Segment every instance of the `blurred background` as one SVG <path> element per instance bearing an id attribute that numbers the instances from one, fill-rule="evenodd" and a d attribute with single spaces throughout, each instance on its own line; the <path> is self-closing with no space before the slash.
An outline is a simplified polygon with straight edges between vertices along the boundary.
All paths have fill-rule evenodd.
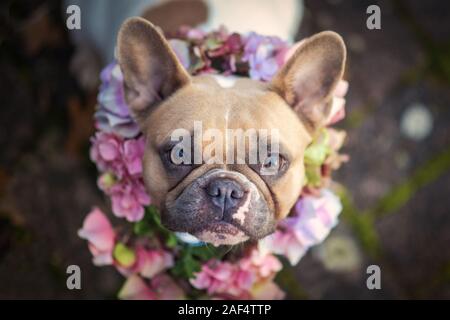
<path id="1" fill-rule="evenodd" d="M 347 118 L 337 126 L 349 131 L 344 151 L 352 157 L 337 173 L 334 179 L 342 184 L 341 193 L 344 205 L 340 223 L 323 244 L 310 251 L 295 268 L 286 268 L 277 279 L 290 298 L 313 299 L 450 299 L 450 1 L 375 1 L 305 0 L 302 19 L 296 36 L 298 40 L 322 30 L 334 30 L 342 35 L 348 47 L 348 64 L 345 78 L 351 83 L 347 98 Z M 79 75 L 80 65 L 92 63 L 90 70 L 98 74 L 99 58 L 90 54 L 81 59 L 66 27 L 65 5 L 59 1 L 6 1 L 0 3 L 0 185 L 0 298 L 114 298 L 122 283 L 122 278 L 113 268 L 93 266 L 86 244 L 76 234 L 86 214 L 94 204 L 108 209 L 106 200 L 96 185 L 97 170 L 88 158 L 89 138 L 93 132 L 92 117 L 96 100 L 96 81 Z M 69 291 L 66 287 L 66 266 L 78 264 L 82 271 L 82 290 Z M 372 264 L 380 265 L 382 290 L 368 290 L 366 267 Z M 381 8 L 381 30 L 368 30 L 366 8 L 375 3 Z"/>

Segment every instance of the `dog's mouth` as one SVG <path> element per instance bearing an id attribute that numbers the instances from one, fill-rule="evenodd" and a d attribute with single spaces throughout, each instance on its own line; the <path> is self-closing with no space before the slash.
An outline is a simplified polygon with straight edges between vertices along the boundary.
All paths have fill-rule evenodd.
<path id="1" fill-rule="evenodd" d="M 215 246 L 226 245 L 234 245 L 248 240 L 252 238 L 251 234 L 244 229 L 243 226 L 223 221 L 217 221 L 208 224 L 200 230 L 198 230 L 187 232 L 175 232 L 180 241 L 193 245 L 200 245 L 205 243 L 209 243 Z"/>
<path id="2" fill-rule="evenodd" d="M 203 242 L 210 243 L 215 246 L 224 245 L 234 245 L 248 240 L 251 237 L 240 227 L 230 223 L 222 221 L 210 223 L 207 227 L 200 231 L 194 232 L 194 236 Z"/>
<path id="3" fill-rule="evenodd" d="M 244 176 L 236 172 L 214 169 L 199 177 L 184 189 L 180 194 L 170 201 L 166 201 L 166 206 L 162 216 L 162 221 L 165 226 L 181 235 L 181 239 L 191 243 L 200 242 L 210 243 L 216 246 L 223 245 L 234 245 L 250 239 L 256 240 L 274 231 L 274 215 L 269 208 L 265 199 L 259 192 L 256 186 Z"/>
<path id="4" fill-rule="evenodd" d="M 199 228 L 190 229 L 180 228 L 175 232 L 180 240 L 186 243 L 194 245 L 198 245 L 202 243 L 209 243 L 215 246 L 226 245 L 235 245 L 251 239 L 256 240 L 261 237 L 253 235 L 251 231 L 246 230 L 245 226 L 232 222 L 222 221 L 212 221 L 206 224 L 204 224 Z"/>

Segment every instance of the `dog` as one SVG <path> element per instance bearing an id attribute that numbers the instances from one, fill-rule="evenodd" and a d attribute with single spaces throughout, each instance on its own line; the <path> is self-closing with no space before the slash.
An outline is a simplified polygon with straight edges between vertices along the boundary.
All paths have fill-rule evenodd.
<path id="1" fill-rule="evenodd" d="M 345 43 L 338 34 L 328 31 L 322 32 L 304 40 L 287 62 L 268 84 L 247 78 L 235 78 L 225 82 L 213 75 L 190 76 L 184 68 L 160 30 L 144 18 L 129 18 L 120 28 L 117 40 L 116 55 L 124 77 L 124 88 L 127 102 L 146 139 L 144 158 L 144 181 L 153 203 L 160 208 L 162 222 L 168 229 L 185 235 L 188 240 L 196 239 L 215 245 L 233 245 L 246 241 L 256 241 L 274 232 L 277 221 L 287 216 L 300 195 L 305 179 L 303 156 L 305 150 L 318 130 L 324 126 L 330 113 L 333 93 L 344 72 L 346 57 Z M 224 133 L 229 129 L 278 130 L 277 149 L 272 145 L 274 141 L 268 141 L 268 156 L 254 164 L 247 162 L 247 155 L 252 151 L 249 146 L 244 163 L 229 162 L 211 163 L 207 158 L 198 163 L 178 163 L 174 157 L 178 153 L 177 144 L 170 138 L 174 131 L 180 128 L 193 134 L 195 122 L 201 122 L 203 130 L 214 129 Z M 224 139 L 222 152 L 225 159 L 231 154 L 235 154 L 238 143 L 229 139 Z M 192 134 L 193 144 L 203 152 L 208 146 L 202 141 L 197 141 Z M 272 175 L 260 174 L 266 165 L 276 168 Z"/>

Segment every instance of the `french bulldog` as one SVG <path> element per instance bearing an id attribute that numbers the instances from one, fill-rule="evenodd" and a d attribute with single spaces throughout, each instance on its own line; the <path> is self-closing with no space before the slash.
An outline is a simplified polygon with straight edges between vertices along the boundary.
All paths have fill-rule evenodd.
<path id="1" fill-rule="evenodd" d="M 319 33 L 305 40 L 276 75 L 271 82 L 265 83 L 242 77 L 225 82 L 213 75 L 191 76 L 184 68 L 159 29 L 143 18 L 131 18 L 123 23 L 118 34 L 116 55 L 123 74 L 126 100 L 146 139 L 144 158 L 144 181 L 153 203 L 160 208 L 162 223 L 169 229 L 214 245 L 233 245 L 249 240 L 258 240 L 274 232 L 278 220 L 286 217 L 297 200 L 304 184 L 304 152 L 316 133 L 325 123 L 330 113 L 332 94 L 343 75 L 346 57 L 346 50 L 343 40 L 338 34 L 328 31 Z M 269 140 L 267 157 L 255 163 L 225 161 L 221 163 L 211 163 L 205 155 L 201 162 L 188 164 L 175 161 L 178 150 L 175 143 L 170 138 L 173 132 L 181 128 L 193 133 L 195 122 L 200 122 L 204 131 L 212 128 L 223 131 L 224 135 L 226 130 L 277 130 L 279 147 L 273 153 Z M 223 139 L 223 155 L 225 159 L 235 152 L 237 143 L 231 139 Z M 192 138 L 193 143 L 204 152 L 208 143 Z M 260 174 L 265 166 L 275 167 L 275 171 L 269 175 Z"/>

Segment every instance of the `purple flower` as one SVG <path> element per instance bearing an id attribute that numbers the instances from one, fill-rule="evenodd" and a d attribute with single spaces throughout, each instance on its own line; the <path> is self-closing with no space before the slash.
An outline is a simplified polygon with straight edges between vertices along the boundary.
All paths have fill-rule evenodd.
<path id="1" fill-rule="evenodd" d="M 278 69 L 278 66 L 274 58 L 270 58 L 262 57 L 257 51 L 256 55 L 249 58 L 249 65 L 250 69 L 249 72 L 250 78 L 257 80 L 268 81 L 274 76 Z"/>
<path id="2" fill-rule="evenodd" d="M 249 74 L 252 79 L 265 81 L 269 81 L 283 64 L 282 56 L 287 52 L 288 45 L 277 37 L 272 37 L 262 36 L 251 31 L 244 41 L 244 48 L 243 61 L 247 61 L 249 64 Z"/>
<path id="3" fill-rule="evenodd" d="M 195 40 L 202 40 L 207 34 L 203 31 L 199 29 L 191 28 L 193 29 L 188 30 L 186 34 L 186 36 L 188 39 Z"/>
<path id="4" fill-rule="evenodd" d="M 311 246 L 321 243 L 328 235 L 332 228 L 336 225 L 338 216 L 342 210 L 342 206 L 339 198 L 330 191 L 326 189 L 322 189 L 319 197 L 309 196 L 305 196 L 300 199 L 295 206 L 295 215 L 284 219 L 280 222 L 278 230 L 273 234 L 260 241 L 259 246 L 261 251 L 266 252 L 270 252 L 286 256 L 292 265 L 295 265 Z"/>
<path id="5" fill-rule="evenodd" d="M 189 46 L 187 42 L 182 40 L 176 39 L 171 39 L 170 38 L 169 43 L 171 47 L 174 51 L 177 57 L 183 66 L 188 70 L 191 64 L 190 61 L 190 57 Z"/>
<path id="6" fill-rule="evenodd" d="M 105 132 L 113 132 L 122 137 L 131 138 L 137 136 L 140 131 L 138 126 L 131 115 L 125 100 L 123 84 L 123 75 L 118 64 L 115 62 L 106 67 L 102 72 L 100 77 L 101 77 L 102 84 L 97 98 L 98 102 L 98 109 L 94 116 L 96 120 L 96 124 L 98 129 Z"/>

